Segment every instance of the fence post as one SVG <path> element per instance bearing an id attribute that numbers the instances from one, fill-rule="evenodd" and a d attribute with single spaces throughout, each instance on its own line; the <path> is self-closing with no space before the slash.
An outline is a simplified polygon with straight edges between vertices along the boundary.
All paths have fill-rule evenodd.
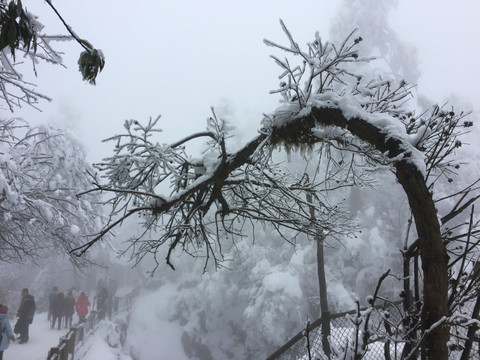
<path id="1" fill-rule="evenodd" d="M 84 340 L 90 330 L 94 329 L 99 320 L 96 310 L 91 310 L 89 315 L 85 321 L 74 324 L 66 335 L 60 338 L 58 346 L 50 348 L 47 356 L 47 360 L 74 360 L 75 351 L 76 345 Z M 118 313 L 120 297 L 115 297 L 111 306 L 114 314 Z M 96 296 L 94 301 L 96 301 Z"/>
<path id="2" fill-rule="evenodd" d="M 76 344 L 80 342 L 84 339 L 84 332 L 85 334 L 84 328 L 84 324 L 83 322 L 79 322 L 72 327 L 72 331 L 73 329 L 75 333 L 75 344 Z"/>
<path id="3" fill-rule="evenodd" d="M 52 347 L 49 351 L 47 356 L 47 360 L 57 360 L 58 358 L 59 348 L 57 347 Z"/>
<path id="4" fill-rule="evenodd" d="M 69 353 L 68 348 L 68 344 L 65 339 L 61 342 L 59 349 L 60 349 L 60 351 L 59 355 L 60 360 L 68 360 L 68 355 Z"/>
<path id="5" fill-rule="evenodd" d="M 74 331 L 69 331 L 67 334 L 60 339 L 59 354 L 60 359 L 58 360 L 73 360 L 74 358 L 75 342 Z M 71 357 L 68 356 L 71 355 Z"/>

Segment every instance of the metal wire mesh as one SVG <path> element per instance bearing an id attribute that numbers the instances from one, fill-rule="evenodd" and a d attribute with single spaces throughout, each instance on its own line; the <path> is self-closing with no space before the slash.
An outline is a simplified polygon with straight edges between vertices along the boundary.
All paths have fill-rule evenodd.
<path id="1" fill-rule="evenodd" d="M 371 311 L 368 328 L 373 332 L 380 335 L 375 342 L 369 343 L 365 350 L 363 360 L 378 360 L 385 359 L 387 351 L 392 360 L 401 359 L 404 343 L 399 335 L 397 342 L 395 334 L 388 336 L 385 327 L 385 316 L 390 324 L 400 325 L 403 316 L 400 307 L 391 306 L 386 310 Z M 357 338 L 361 339 L 362 334 L 357 332 L 355 311 L 331 315 L 330 325 L 331 329 L 330 345 L 340 351 Z M 308 360 L 306 330 L 298 334 L 274 354 L 266 360 Z M 451 339 L 449 343 L 450 354 L 449 359 L 457 360 L 461 357 L 467 337 L 468 326 L 472 324 L 467 321 L 465 323 L 451 326 Z M 321 359 L 320 354 L 323 354 L 321 318 L 311 324 L 308 334 L 309 347 L 313 359 Z M 472 359 L 480 359 L 479 337 L 475 336 L 470 357 Z M 474 301 L 467 303 L 459 310 L 468 318 L 473 313 Z M 395 328 L 389 330 L 394 332 Z M 402 328 L 398 325 L 397 329 Z"/>

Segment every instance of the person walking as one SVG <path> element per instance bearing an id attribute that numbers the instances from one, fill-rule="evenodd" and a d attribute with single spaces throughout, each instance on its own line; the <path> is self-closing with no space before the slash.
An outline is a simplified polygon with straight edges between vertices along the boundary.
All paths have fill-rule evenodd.
<path id="1" fill-rule="evenodd" d="M 62 317 L 65 315 L 65 304 L 64 306 L 65 300 L 64 293 L 60 291 L 57 295 L 53 304 L 52 311 L 52 316 L 51 329 L 54 329 L 56 321 L 58 320 L 58 330 L 62 329 L 61 328 Z"/>
<path id="2" fill-rule="evenodd" d="M 53 286 L 48 298 L 49 300 L 49 305 L 48 320 L 51 321 L 51 315 L 54 301 L 59 292 L 57 286 Z"/>
<path id="3" fill-rule="evenodd" d="M 111 278 L 108 283 L 107 288 L 108 297 L 107 300 L 107 309 L 108 317 L 111 318 L 113 309 L 114 309 L 115 303 L 115 296 L 117 289 L 118 285 L 116 280 L 113 278 Z"/>
<path id="4" fill-rule="evenodd" d="M 106 287 L 104 287 L 104 289 L 103 287 L 98 295 L 97 294 L 96 304 L 98 319 L 101 320 L 105 318 L 107 312 L 108 298 L 108 291 Z"/>
<path id="5" fill-rule="evenodd" d="M 33 320 L 36 308 L 34 297 L 30 295 L 28 289 L 24 288 L 21 293 L 22 298 L 20 304 L 17 315 L 18 319 L 16 323 L 14 328 L 14 332 L 19 335 L 19 344 L 24 344 L 28 342 L 29 338 L 29 326 Z"/>
<path id="6" fill-rule="evenodd" d="M 0 352 L 0 360 L 3 360 L 3 354 L 5 350 L 9 347 L 11 341 L 15 341 L 15 337 L 12 330 L 7 312 L 8 312 L 8 307 L 0 304 L 0 327 L 1 331 Z"/>
<path id="7" fill-rule="evenodd" d="M 72 290 L 70 290 L 67 294 L 64 299 L 64 308 L 65 324 L 65 328 L 68 328 L 72 326 L 72 320 L 73 314 L 75 310 L 75 300 L 72 294 Z"/>
<path id="8" fill-rule="evenodd" d="M 91 304 L 89 300 L 88 296 L 86 296 L 85 292 L 81 292 L 80 296 L 79 296 L 75 306 L 80 323 L 86 321 L 86 316 L 88 313 L 88 308 Z"/>

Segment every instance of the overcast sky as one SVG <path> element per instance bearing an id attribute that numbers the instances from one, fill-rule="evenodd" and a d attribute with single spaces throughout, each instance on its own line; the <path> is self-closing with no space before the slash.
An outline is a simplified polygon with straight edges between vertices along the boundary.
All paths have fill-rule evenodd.
<path id="1" fill-rule="evenodd" d="M 81 48 L 75 43 L 59 44 L 59 48 L 65 51 L 65 69 L 48 65 L 40 67 L 37 79 L 26 77 L 38 84 L 38 90 L 53 98 L 53 102 L 41 104 L 42 112 L 24 109 L 15 114 L 33 122 L 49 122 L 72 129 L 87 147 L 89 160 L 95 162 L 110 154 L 111 145 L 101 145 L 102 139 L 121 132 L 124 119 L 144 120 L 162 114 L 161 127 L 165 130 L 159 142 L 169 142 L 205 128 L 205 120 L 210 114 L 210 106 L 234 116 L 237 127 L 249 135 L 254 135 L 263 113 L 271 112 L 278 104 L 278 96 L 268 94 L 278 83 L 279 69 L 268 56 L 275 51 L 263 44 L 264 37 L 280 43 L 285 40 L 278 19 L 283 19 L 301 46 L 312 39 L 317 29 L 324 40 L 330 39 L 332 26 L 339 21 L 354 26 L 371 26 L 370 30 L 359 28 L 359 34 L 379 35 L 378 24 L 367 19 L 375 13 L 389 25 L 397 35 L 409 62 L 416 56 L 422 76 L 417 80 L 420 92 L 439 102 L 454 94 L 478 110 L 480 102 L 479 97 L 480 72 L 476 68 L 480 55 L 478 40 L 480 33 L 480 2 L 476 0 L 460 0 L 455 3 L 449 0 L 400 0 L 387 17 L 391 2 L 384 0 L 358 0 L 347 9 L 343 8 L 345 1 L 324 0 L 308 1 L 264 0 L 229 1 L 221 0 L 136 1 L 112 0 L 55 0 L 54 4 L 78 35 L 88 40 L 106 54 L 105 70 L 99 74 L 96 87 L 82 81 L 76 64 Z M 49 34 L 65 33 L 65 29 L 44 1 L 23 0 L 28 9 L 39 16 Z M 358 19 L 346 19 L 347 14 Z"/>

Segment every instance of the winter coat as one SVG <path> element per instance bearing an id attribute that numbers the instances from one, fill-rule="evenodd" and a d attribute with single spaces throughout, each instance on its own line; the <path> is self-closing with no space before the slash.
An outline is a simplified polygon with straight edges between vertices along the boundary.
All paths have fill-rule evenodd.
<path id="1" fill-rule="evenodd" d="M 20 319 L 24 319 L 28 320 L 28 323 L 32 323 L 36 309 L 35 301 L 33 296 L 28 294 L 22 298 L 17 315 Z"/>
<path id="2" fill-rule="evenodd" d="M 64 295 L 61 291 L 56 297 L 52 305 L 52 309 L 51 312 L 54 317 L 61 317 L 65 315 L 65 299 Z"/>
<path id="3" fill-rule="evenodd" d="M 50 292 L 49 297 L 49 302 L 50 306 L 52 306 L 55 300 L 55 299 L 59 292 L 58 290 L 54 290 Z"/>
<path id="4" fill-rule="evenodd" d="M 117 281 L 114 279 L 110 279 L 107 286 L 108 295 L 111 297 L 114 297 L 117 290 L 118 284 L 117 286 Z"/>
<path id="5" fill-rule="evenodd" d="M 77 313 L 78 316 L 81 317 L 86 316 L 88 313 L 88 307 L 91 305 L 89 300 L 87 296 L 79 296 L 79 297 L 75 305 Z"/>
<path id="6" fill-rule="evenodd" d="M 14 337 L 14 336 L 8 315 L 8 314 L 4 313 L 0 313 L 0 321 L 1 327 L 3 330 L 3 334 L 2 332 L 3 337 L 1 342 L 0 345 L 0 351 L 4 351 L 5 350 L 9 347 L 10 343 L 10 338 Z"/>
<path id="7" fill-rule="evenodd" d="M 65 315 L 73 315 L 75 306 L 75 300 L 73 296 L 71 295 L 67 295 L 64 299 L 64 307 Z"/>
<path id="8" fill-rule="evenodd" d="M 103 309 L 106 308 L 108 297 L 108 292 L 106 288 L 103 288 L 97 296 L 97 310 Z"/>

